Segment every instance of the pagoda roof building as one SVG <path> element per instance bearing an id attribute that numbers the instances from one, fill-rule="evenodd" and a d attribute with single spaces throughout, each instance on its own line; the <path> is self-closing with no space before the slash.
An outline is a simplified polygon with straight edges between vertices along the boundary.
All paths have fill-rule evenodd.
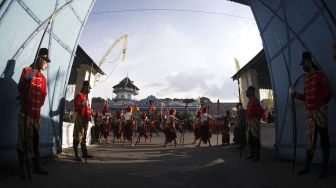
<path id="1" fill-rule="evenodd" d="M 127 77 L 120 81 L 117 85 L 113 86 L 113 93 L 117 94 L 115 98 L 113 98 L 113 101 L 117 103 L 119 102 L 121 106 L 122 105 L 129 104 L 129 103 L 133 103 L 135 99 L 135 96 L 139 94 L 139 90 L 141 90 L 136 86 L 135 86 L 133 81 L 127 76 Z M 114 104 L 117 105 L 119 104 Z"/>
<path id="2" fill-rule="evenodd" d="M 113 85 L 113 89 L 117 90 L 122 88 L 122 89 L 126 88 L 133 89 L 137 91 L 139 91 L 139 88 L 138 87 L 134 85 L 134 81 L 131 80 L 127 77 L 125 78 L 116 85 L 114 87 Z"/>

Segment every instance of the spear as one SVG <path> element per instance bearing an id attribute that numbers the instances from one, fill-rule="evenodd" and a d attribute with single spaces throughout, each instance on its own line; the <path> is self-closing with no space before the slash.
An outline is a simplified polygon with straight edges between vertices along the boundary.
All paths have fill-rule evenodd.
<path id="1" fill-rule="evenodd" d="M 297 142 L 297 129 L 296 114 L 296 110 L 294 102 L 294 97 L 295 96 L 291 95 L 291 104 L 292 112 L 293 134 L 294 150 L 293 154 L 293 158 L 292 171 L 296 170 L 295 169 L 296 158 Z M 278 37 L 276 33 L 274 32 L 275 37 L 284 60 L 288 78 L 289 80 L 289 85 L 292 89 L 293 87 L 293 86 L 289 70 L 287 61 L 284 53 L 283 48 Z"/>
<path id="2" fill-rule="evenodd" d="M 240 133 L 240 145 L 239 149 L 240 153 L 240 159 L 241 157 L 242 153 L 243 141 L 242 143 L 243 137 L 243 131 L 242 131 L 243 129 L 239 114 L 239 110 L 241 109 L 237 109 L 238 122 Z M 240 69 L 239 61 L 236 59 L 235 59 L 237 74 L 238 90 L 239 103 L 243 103 L 242 102 L 240 87 L 240 79 L 238 73 Z"/>
<path id="3" fill-rule="evenodd" d="M 89 81 L 88 79 L 89 83 L 89 87 L 90 87 L 90 83 L 91 77 L 93 66 L 93 62 L 92 60 L 91 67 L 89 77 Z M 87 163 L 87 154 L 88 156 L 87 147 L 86 149 L 86 155 L 84 155 L 85 163 Z M 89 122 L 86 123 L 88 123 L 86 128 L 84 130 L 85 134 L 84 135 L 88 134 L 87 133 L 87 130 L 89 126 Z M 86 100 L 89 100 L 89 97 L 87 93 L 86 98 Z M 87 112 L 87 105 L 86 108 L 85 106 L 86 110 L 85 111 Z"/>
<path id="4" fill-rule="evenodd" d="M 54 136 L 56 144 L 56 150 L 58 153 L 61 149 L 61 146 L 59 140 L 56 135 L 56 128 L 55 123 L 52 116 L 54 114 L 50 113 L 49 112 L 49 117 L 51 122 L 54 134 Z M 53 101 L 56 87 L 56 81 L 54 87 L 53 92 L 54 90 L 52 97 L 51 104 L 49 99 L 49 104 L 50 112 L 52 112 L 52 108 L 54 100 Z M 59 76 L 59 72 L 60 68 L 59 66 L 56 76 L 56 79 L 54 80 L 57 80 Z M 60 114 L 61 114 L 63 109 L 61 109 L 59 108 L 58 110 Z"/>
<path id="5" fill-rule="evenodd" d="M 219 98 L 217 101 L 217 114 L 219 118 Z M 216 130 L 217 134 L 217 148 L 218 146 L 218 127 L 219 129 L 218 124 L 217 122 L 216 128 L 217 132 Z"/>
<path id="6" fill-rule="evenodd" d="M 322 3 L 326 9 L 332 20 L 335 25 L 336 25 L 336 18 L 335 17 L 328 6 L 325 2 L 324 0 L 321 0 Z"/>

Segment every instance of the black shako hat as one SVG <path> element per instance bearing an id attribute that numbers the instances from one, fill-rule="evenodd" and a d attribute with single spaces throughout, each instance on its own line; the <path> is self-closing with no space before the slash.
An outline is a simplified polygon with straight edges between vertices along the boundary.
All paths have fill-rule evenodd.
<path id="1" fill-rule="evenodd" d="M 246 92 L 249 91 L 255 92 L 255 87 L 253 86 L 249 86 L 247 90 L 246 91 Z"/>
<path id="2" fill-rule="evenodd" d="M 312 61 L 312 56 L 310 52 L 303 52 L 302 55 L 302 59 L 300 65 L 302 65 L 304 61 L 304 60 L 308 60 Z"/>
<path id="3" fill-rule="evenodd" d="M 39 53 L 38 51 L 38 56 L 43 59 L 47 61 L 47 62 L 51 62 L 51 61 L 48 55 L 49 53 L 47 48 L 40 48 Z"/>
<path id="4" fill-rule="evenodd" d="M 91 90 L 92 88 L 90 85 L 90 84 L 88 80 L 84 80 L 83 83 L 83 87 L 88 86 Z"/>

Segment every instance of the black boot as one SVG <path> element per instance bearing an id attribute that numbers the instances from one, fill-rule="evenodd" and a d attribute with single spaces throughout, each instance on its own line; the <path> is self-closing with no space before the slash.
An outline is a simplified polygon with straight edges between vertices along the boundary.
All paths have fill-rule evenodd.
<path id="1" fill-rule="evenodd" d="M 255 140 L 252 136 L 250 132 L 249 133 L 248 140 L 250 147 L 250 155 L 245 158 L 248 159 L 253 159 L 255 156 L 255 149 L 256 145 L 255 144 Z"/>
<path id="2" fill-rule="evenodd" d="M 255 159 L 254 157 L 253 161 L 259 161 L 260 159 L 260 151 L 261 147 L 260 138 L 256 138 L 255 141 L 255 150 L 256 154 L 255 152 Z"/>
<path id="3" fill-rule="evenodd" d="M 87 149 L 86 144 L 81 144 L 82 156 L 82 158 L 93 158 L 93 156 L 88 154 L 88 153 Z"/>
<path id="4" fill-rule="evenodd" d="M 306 174 L 310 172 L 310 166 L 312 161 L 313 155 L 309 154 L 306 154 L 304 169 L 298 172 L 297 175 L 302 175 Z"/>
<path id="5" fill-rule="evenodd" d="M 39 165 L 38 167 L 34 167 L 34 173 L 42 175 L 49 175 L 48 171 L 44 170 L 43 171 Z"/>
<path id="6" fill-rule="evenodd" d="M 259 161 L 260 159 L 260 148 L 257 147 L 255 151 L 255 156 L 253 160 L 254 161 Z"/>
<path id="7" fill-rule="evenodd" d="M 324 178 L 327 174 L 327 169 L 329 157 L 329 151 L 324 153 L 323 154 L 323 165 L 322 170 L 319 175 L 318 178 Z"/>
<path id="8" fill-rule="evenodd" d="M 73 147 L 75 156 L 74 160 L 77 161 L 81 161 L 81 159 L 78 154 L 78 144 L 75 140 L 73 143 Z"/>
<path id="9" fill-rule="evenodd" d="M 255 156 L 255 147 L 250 147 L 250 155 L 245 158 L 247 159 L 253 159 Z"/>
<path id="10" fill-rule="evenodd" d="M 48 171 L 44 170 L 41 169 L 40 165 L 39 161 L 40 163 L 40 158 L 39 154 L 35 154 L 35 156 L 33 158 L 33 164 L 34 170 L 33 172 L 37 174 L 43 175 L 47 175 L 49 174 Z"/>
<path id="11" fill-rule="evenodd" d="M 17 151 L 18 156 L 20 171 L 19 170 L 19 175 L 21 179 L 25 180 L 26 178 L 24 167 L 24 160 L 25 162 L 24 157 L 24 152 L 19 150 L 18 148 Z"/>

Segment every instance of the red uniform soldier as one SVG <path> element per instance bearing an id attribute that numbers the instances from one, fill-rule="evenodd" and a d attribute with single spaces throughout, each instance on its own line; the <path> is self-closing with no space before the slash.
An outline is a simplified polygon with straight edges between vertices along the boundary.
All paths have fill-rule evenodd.
<path id="1" fill-rule="evenodd" d="M 46 77 L 40 72 L 46 70 L 47 66 L 50 61 L 47 48 L 41 48 L 39 51 L 38 56 L 35 63 L 30 66 L 23 69 L 18 85 L 18 88 L 20 104 L 18 134 L 18 142 L 17 149 L 18 157 L 20 165 L 20 174 L 21 178 L 25 179 L 24 166 L 24 153 L 29 151 L 32 155 L 34 168 L 34 172 L 37 173 L 46 175 L 49 173 L 41 169 L 39 161 L 40 157 L 39 148 L 39 141 L 40 119 L 40 110 L 44 103 L 47 94 L 46 87 Z"/>
<path id="2" fill-rule="evenodd" d="M 88 99 L 88 95 L 90 91 L 91 88 L 89 84 L 89 81 L 83 81 L 83 86 L 81 91 L 76 96 L 74 102 L 76 114 L 74 129 L 73 134 L 73 147 L 75 155 L 75 161 L 81 161 L 81 159 L 78 154 L 78 145 L 81 144 L 82 156 L 84 158 L 92 158 L 92 156 L 88 154 L 87 148 L 86 145 L 86 138 L 88 126 L 89 121 L 91 121 L 91 111 L 90 104 Z"/>
<path id="3" fill-rule="evenodd" d="M 312 60 L 311 53 L 305 51 L 302 55 L 301 65 L 303 69 L 307 74 L 304 80 L 304 93 L 302 94 L 296 92 L 290 91 L 298 99 L 304 101 L 307 113 L 307 125 L 308 123 L 307 132 L 307 146 L 305 164 L 304 169 L 298 173 L 298 175 L 307 174 L 310 170 L 310 165 L 315 151 L 317 138 L 317 134 L 319 131 L 320 137 L 321 145 L 323 161 L 323 168 L 319 176 L 321 178 L 326 175 L 326 169 L 328 164 L 330 147 L 329 140 L 328 127 L 328 123 L 327 104 L 331 97 L 331 90 L 328 82 L 323 72 L 314 64 Z"/>
<path id="4" fill-rule="evenodd" d="M 249 86 L 246 92 L 246 96 L 248 97 L 247 112 L 246 117 L 246 121 L 248 129 L 248 140 L 250 147 L 250 155 L 245 158 L 249 159 L 253 159 L 255 161 L 259 161 L 260 159 L 260 150 L 261 146 L 260 139 L 260 121 L 262 114 L 263 110 L 258 100 L 255 96 L 255 89 L 253 86 Z"/>

